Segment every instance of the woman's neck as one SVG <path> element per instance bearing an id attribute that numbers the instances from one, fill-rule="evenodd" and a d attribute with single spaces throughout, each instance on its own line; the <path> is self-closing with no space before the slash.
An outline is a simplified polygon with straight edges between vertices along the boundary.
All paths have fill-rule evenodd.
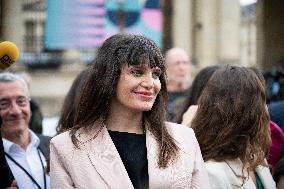
<path id="1" fill-rule="evenodd" d="M 108 130 L 124 132 L 141 134 L 143 133 L 142 118 L 143 113 L 124 112 L 118 111 L 113 111 L 112 113 L 111 111 L 105 123 Z"/>

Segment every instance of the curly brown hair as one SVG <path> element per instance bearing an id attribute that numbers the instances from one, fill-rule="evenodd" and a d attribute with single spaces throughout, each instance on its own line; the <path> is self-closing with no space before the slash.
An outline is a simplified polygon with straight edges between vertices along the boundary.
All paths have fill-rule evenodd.
<path id="1" fill-rule="evenodd" d="M 126 64 L 131 65 L 138 65 L 143 64 L 150 65 L 151 68 L 157 66 L 163 71 L 159 78 L 161 83 L 161 89 L 151 110 L 143 113 L 143 120 L 147 126 L 147 128 L 154 136 L 159 146 L 159 151 L 158 164 L 160 168 L 166 168 L 170 162 L 174 161 L 178 155 L 179 149 L 173 138 L 169 134 L 165 126 L 165 104 L 167 100 L 165 65 L 164 59 L 160 50 L 153 41 L 143 36 L 126 34 L 117 34 L 107 39 L 99 50 L 96 58 L 83 86 L 78 103 L 78 107 L 74 119 L 74 125 L 71 129 L 71 138 L 74 145 L 78 147 L 78 141 L 75 134 L 81 128 L 91 128 L 100 126 L 94 123 L 101 120 L 106 120 L 110 109 L 110 105 L 112 97 L 115 96 L 118 81 L 121 71 L 122 65 Z"/>
<path id="2" fill-rule="evenodd" d="M 205 161 L 212 160 L 219 161 L 232 160 L 238 158 L 249 165 L 249 169 L 253 170 L 259 165 L 265 165 L 264 160 L 269 149 L 271 143 L 269 127 L 269 115 L 266 106 L 266 99 L 264 79 L 253 70 L 248 68 L 232 66 L 226 66 L 217 70 L 212 76 L 208 82 L 201 95 L 198 102 L 199 106 L 195 117 L 193 120 L 192 125 L 199 143 L 203 157 Z"/>

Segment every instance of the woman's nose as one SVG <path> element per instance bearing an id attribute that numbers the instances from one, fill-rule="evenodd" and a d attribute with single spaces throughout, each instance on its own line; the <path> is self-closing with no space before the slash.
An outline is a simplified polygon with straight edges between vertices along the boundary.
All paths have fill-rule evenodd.
<path id="1" fill-rule="evenodd" d="M 141 84 L 143 87 L 150 88 L 154 87 L 154 78 L 152 77 L 152 73 L 151 76 L 148 76 L 148 75 L 144 77 L 142 83 Z"/>

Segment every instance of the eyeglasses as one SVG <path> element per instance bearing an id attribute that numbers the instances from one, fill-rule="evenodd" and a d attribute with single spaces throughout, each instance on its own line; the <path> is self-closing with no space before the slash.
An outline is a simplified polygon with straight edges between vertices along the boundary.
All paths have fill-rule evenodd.
<path id="1" fill-rule="evenodd" d="M 30 98 L 22 96 L 21 97 L 17 97 L 16 102 L 17 106 L 21 107 L 25 107 L 29 104 Z M 0 110 L 7 110 L 12 107 L 12 100 L 8 99 L 3 99 L 1 100 L 0 101 Z"/>

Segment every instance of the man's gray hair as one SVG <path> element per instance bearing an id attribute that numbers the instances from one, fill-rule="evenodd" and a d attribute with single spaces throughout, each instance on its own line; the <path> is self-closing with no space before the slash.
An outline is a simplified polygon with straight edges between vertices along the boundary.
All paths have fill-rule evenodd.
<path id="1" fill-rule="evenodd" d="M 29 95 L 29 93 L 28 86 L 26 82 L 22 77 L 17 74 L 16 74 L 9 72 L 3 72 L 1 73 L 0 74 L 0 82 L 5 83 L 11 82 L 18 81 L 23 85 L 26 90 L 28 95 Z"/>

